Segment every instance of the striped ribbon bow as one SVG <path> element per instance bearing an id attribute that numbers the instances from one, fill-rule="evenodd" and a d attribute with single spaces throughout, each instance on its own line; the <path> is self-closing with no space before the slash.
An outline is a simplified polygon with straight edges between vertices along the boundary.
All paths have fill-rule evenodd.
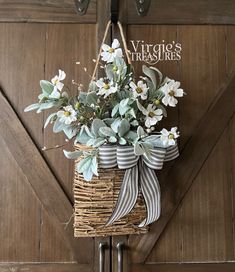
<path id="1" fill-rule="evenodd" d="M 155 221 L 159 218 L 161 209 L 160 191 L 160 187 L 158 179 L 154 170 L 161 170 L 164 162 L 172 160 L 179 156 L 178 146 L 176 145 L 167 148 L 157 147 L 150 150 L 150 154 L 147 158 L 145 154 L 141 156 L 135 155 L 133 146 L 118 146 L 104 145 L 99 148 L 99 168 L 112 168 L 118 166 L 119 169 L 126 169 L 116 205 L 113 212 L 106 225 L 107 226 L 131 212 L 136 203 L 140 187 L 147 209 L 147 218 L 142 221 L 137 227 L 144 227 Z"/>

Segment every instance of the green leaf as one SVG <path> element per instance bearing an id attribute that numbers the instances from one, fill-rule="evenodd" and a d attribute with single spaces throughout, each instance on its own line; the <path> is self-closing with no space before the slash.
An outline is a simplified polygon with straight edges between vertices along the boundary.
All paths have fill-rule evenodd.
<path id="1" fill-rule="evenodd" d="M 98 165 L 96 156 L 94 156 L 92 160 L 91 168 L 93 173 L 97 176 L 98 176 Z"/>
<path id="2" fill-rule="evenodd" d="M 117 112 L 118 112 L 119 108 L 119 104 L 116 104 L 112 110 L 111 116 L 114 117 Z"/>
<path id="3" fill-rule="evenodd" d="M 72 139 L 77 133 L 77 126 L 72 126 L 66 125 L 63 130 L 63 131 L 67 137 L 68 139 Z"/>
<path id="4" fill-rule="evenodd" d="M 122 119 L 120 124 L 118 128 L 118 133 L 120 137 L 122 137 L 130 130 L 130 126 L 129 122 L 125 119 Z"/>
<path id="5" fill-rule="evenodd" d="M 41 80 L 40 83 L 40 85 L 44 93 L 47 94 L 48 97 L 52 92 L 54 88 L 54 85 L 50 82 L 45 80 Z"/>
<path id="6" fill-rule="evenodd" d="M 137 129 L 137 134 L 139 138 L 145 137 L 147 135 L 144 130 L 140 125 Z"/>
<path id="7" fill-rule="evenodd" d="M 148 76 L 151 80 L 155 89 L 156 89 L 157 86 L 156 81 L 156 77 L 154 71 L 145 65 L 143 65 L 142 68 L 143 73 Z"/>
<path id="8" fill-rule="evenodd" d="M 57 116 L 57 113 L 53 113 L 51 114 L 47 117 L 47 118 L 45 122 L 44 127 L 45 129 L 47 127 L 51 120 L 52 118 L 54 121 L 54 117 Z"/>
<path id="9" fill-rule="evenodd" d="M 160 85 L 162 81 L 163 76 L 161 72 L 160 73 L 160 69 L 159 71 L 158 69 L 154 67 L 151 67 L 149 68 L 154 70 L 158 73 L 159 79 L 159 84 L 157 85 Z"/>
<path id="10" fill-rule="evenodd" d="M 56 133 L 60 132 L 64 129 L 66 125 L 63 123 L 58 120 L 60 119 L 56 119 L 56 120 L 53 127 L 53 132 Z"/>
<path id="11" fill-rule="evenodd" d="M 139 110 L 143 113 L 147 111 L 146 110 L 139 102 L 138 100 L 137 102 L 137 106 Z"/>
<path id="12" fill-rule="evenodd" d="M 93 147 L 98 147 L 102 145 L 106 142 L 106 140 L 102 138 L 97 138 L 94 142 Z"/>
<path id="13" fill-rule="evenodd" d="M 84 170 L 83 175 L 84 179 L 89 182 L 90 181 L 91 181 L 93 176 L 93 172 L 90 166 L 88 169 Z"/>
<path id="14" fill-rule="evenodd" d="M 115 119 L 113 123 L 111 125 L 112 130 L 116 133 L 118 132 L 118 128 L 121 122 L 121 118 L 116 118 L 118 119 Z"/>
<path id="15" fill-rule="evenodd" d="M 131 109 L 128 105 L 123 107 L 120 105 L 119 106 L 119 113 L 120 115 L 124 115 L 129 109 Z"/>
<path id="16" fill-rule="evenodd" d="M 48 101 L 50 102 L 45 102 L 40 104 L 40 106 L 37 111 L 37 113 L 39 113 L 43 110 L 49 109 L 57 105 L 58 104 L 54 101 Z"/>
<path id="17" fill-rule="evenodd" d="M 89 91 L 91 92 L 95 92 L 97 88 L 95 81 L 91 81 L 89 85 Z"/>
<path id="18" fill-rule="evenodd" d="M 81 92 L 83 91 L 80 92 L 78 97 L 79 101 L 80 102 L 85 105 L 86 105 L 86 99 L 87 93 L 85 92 Z"/>
<path id="19" fill-rule="evenodd" d="M 85 144 L 93 137 L 90 137 L 87 133 L 85 129 L 85 125 L 84 124 L 81 128 L 81 129 L 78 134 L 75 140 L 75 143 L 80 142 L 78 143 Z"/>
<path id="20" fill-rule="evenodd" d="M 158 105 L 157 108 L 161 109 L 163 112 L 163 116 L 166 117 L 167 117 L 167 112 L 164 106 L 162 105 Z"/>
<path id="21" fill-rule="evenodd" d="M 139 122 L 137 120 L 133 120 L 130 124 L 135 127 L 139 125 Z"/>
<path id="22" fill-rule="evenodd" d="M 33 104 L 32 104 L 28 106 L 24 109 L 24 112 L 27 112 L 38 109 L 39 108 L 41 104 L 37 103 Z"/>
<path id="23" fill-rule="evenodd" d="M 136 132 L 133 131 L 129 131 L 125 136 L 125 137 L 129 142 L 134 143 L 138 140 L 138 136 Z"/>
<path id="24" fill-rule="evenodd" d="M 91 92 L 89 92 L 86 97 L 86 104 L 92 105 L 90 104 L 96 104 L 97 102 L 98 97 L 95 91 Z"/>
<path id="25" fill-rule="evenodd" d="M 117 138 L 113 136 L 112 136 L 108 138 L 108 141 L 111 143 L 116 143 L 117 142 Z"/>
<path id="26" fill-rule="evenodd" d="M 123 107 L 127 106 L 129 101 L 129 98 L 127 98 L 120 101 L 120 106 Z"/>
<path id="27" fill-rule="evenodd" d="M 125 140 L 126 139 L 121 137 L 119 140 L 119 143 L 120 145 L 124 145 L 128 142 Z"/>
<path id="28" fill-rule="evenodd" d="M 112 137 L 110 136 L 114 136 L 117 134 L 111 129 L 113 128 L 105 127 L 101 127 L 99 130 L 99 135 L 102 136 L 107 136 Z"/>
<path id="29" fill-rule="evenodd" d="M 126 113 L 135 118 L 136 118 L 136 114 L 134 109 L 132 108 Z"/>
<path id="30" fill-rule="evenodd" d="M 75 151 L 71 152 L 69 151 L 63 150 L 63 152 L 66 158 L 71 159 L 76 159 L 82 155 L 83 155 L 83 151 Z"/>
<path id="31" fill-rule="evenodd" d="M 78 173 L 82 173 L 89 168 L 92 162 L 92 158 L 89 156 L 87 157 L 86 157 L 83 159 L 78 163 L 77 162 L 76 169 Z"/>
<path id="32" fill-rule="evenodd" d="M 102 127 L 106 127 L 106 124 L 101 120 L 97 118 L 93 120 L 91 127 L 91 131 L 93 135 L 97 137 L 98 135 L 99 137 L 99 129 Z"/>
<path id="33" fill-rule="evenodd" d="M 136 142 L 134 145 L 134 153 L 137 155 L 143 155 L 144 153 L 144 151 L 141 146 L 140 143 Z"/>

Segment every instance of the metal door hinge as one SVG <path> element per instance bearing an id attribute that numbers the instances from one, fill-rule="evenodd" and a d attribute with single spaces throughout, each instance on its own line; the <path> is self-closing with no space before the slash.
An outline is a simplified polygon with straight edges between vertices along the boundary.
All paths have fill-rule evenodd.
<path id="1" fill-rule="evenodd" d="M 135 0 L 136 4 L 136 10 L 137 8 L 138 15 L 143 16 L 147 15 L 151 2 L 151 0 Z"/>
<path id="2" fill-rule="evenodd" d="M 79 15 L 83 15 L 86 14 L 87 9 L 89 5 L 90 0 L 75 0 L 75 2 L 76 10 Z"/>

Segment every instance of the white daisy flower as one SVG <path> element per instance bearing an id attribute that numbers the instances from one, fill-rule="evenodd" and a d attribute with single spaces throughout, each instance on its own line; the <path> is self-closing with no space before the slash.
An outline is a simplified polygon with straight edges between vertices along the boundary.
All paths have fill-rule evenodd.
<path id="1" fill-rule="evenodd" d="M 142 113 L 146 116 L 145 122 L 145 126 L 148 128 L 155 125 L 155 124 L 163 118 L 163 111 L 161 109 L 157 109 L 153 104 L 149 104 L 147 108 L 148 109 L 143 108 L 141 109 Z"/>
<path id="2" fill-rule="evenodd" d="M 98 94 L 100 95 L 104 95 L 104 99 L 105 98 L 111 94 L 114 93 L 116 93 L 118 88 L 117 89 L 117 85 L 113 86 L 113 81 L 107 82 L 106 83 L 102 77 L 101 79 L 99 79 L 96 83 L 96 84 L 99 89 Z"/>
<path id="3" fill-rule="evenodd" d="M 77 120 L 77 114 L 76 112 L 70 104 L 69 106 L 67 106 L 63 108 L 65 110 L 61 110 L 57 112 L 57 116 L 59 117 L 59 121 L 66 124 L 67 125 L 68 125 Z"/>
<path id="4" fill-rule="evenodd" d="M 176 144 L 176 140 L 179 136 L 179 132 L 177 131 L 177 127 L 174 127 L 169 131 L 166 129 L 165 128 L 161 130 L 161 134 L 160 139 L 162 142 L 164 146 L 171 146 Z"/>
<path id="5" fill-rule="evenodd" d="M 119 48 L 120 44 L 118 40 L 116 39 L 114 39 L 112 43 L 111 48 L 109 45 L 105 44 L 102 45 L 102 50 L 105 51 L 101 53 L 102 59 L 104 61 L 108 63 L 109 63 L 113 62 L 115 57 L 122 57 L 122 50 L 123 49 Z"/>
<path id="6" fill-rule="evenodd" d="M 148 88 L 146 84 L 142 81 L 138 81 L 137 84 L 137 85 L 133 82 L 130 83 L 130 86 L 133 92 L 134 98 L 136 98 L 140 96 L 142 100 L 146 100 L 147 98 L 147 94 Z"/>
<path id="7" fill-rule="evenodd" d="M 60 98 L 60 93 L 64 86 L 64 85 L 61 81 L 65 79 L 66 75 L 65 72 L 59 69 L 59 75 L 57 75 L 51 79 L 51 81 L 54 86 L 54 88 L 52 92 L 49 96 L 51 98 L 56 98 L 56 99 Z"/>
<path id="8" fill-rule="evenodd" d="M 175 107 L 178 102 L 178 100 L 174 97 L 181 97 L 185 94 L 184 93 L 183 89 L 179 88 L 180 86 L 180 82 L 173 80 L 169 80 L 168 82 L 164 84 L 165 85 L 161 87 L 161 91 L 163 92 L 165 96 L 163 97 L 162 102 L 165 106 L 168 106 Z"/>

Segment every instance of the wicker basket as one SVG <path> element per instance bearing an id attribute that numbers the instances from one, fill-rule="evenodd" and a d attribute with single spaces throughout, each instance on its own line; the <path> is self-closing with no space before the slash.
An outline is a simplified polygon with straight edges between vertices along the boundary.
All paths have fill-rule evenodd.
<path id="1" fill-rule="evenodd" d="M 126 216 L 115 222 L 109 226 L 104 226 L 111 215 L 116 203 L 125 171 L 117 168 L 113 168 L 111 169 L 99 169 L 99 176 L 93 178 L 91 182 L 84 181 L 83 176 L 75 171 L 74 180 L 74 235 L 76 237 L 84 237 L 107 236 L 115 235 L 138 234 L 145 233 L 148 231 L 148 227 L 138 228 L 137 226 L 146 216 L 146 210 L 143 199 L 141 194 L 139 194 L 137 202 L 133 210 Z M 78 150 L 88 150 L 86 146 L 78 145 L 74 147 Z"/>

